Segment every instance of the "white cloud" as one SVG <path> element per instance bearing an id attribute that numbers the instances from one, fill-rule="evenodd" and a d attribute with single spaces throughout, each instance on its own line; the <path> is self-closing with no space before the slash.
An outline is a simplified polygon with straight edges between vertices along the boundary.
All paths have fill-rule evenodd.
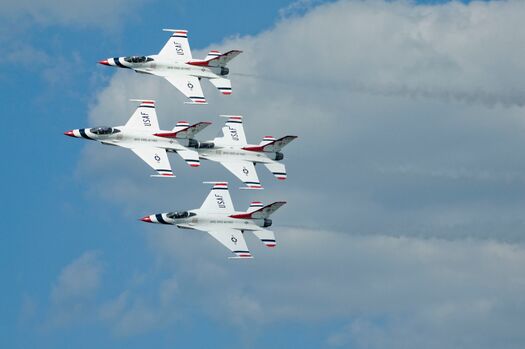
<path id="1" fill-rule="evenodd" d="M 143 227 L 152 232 L 149 243 L 163 265 L 170 264 L 177 273 L 176 295 L 189 296 L 213 317 L 249 331 L 248 322 L 255 329 L 283 323 L 316 323 L 334 321 L 347 324 L 326 335 L 327 344 L 359 347 L 522 347 L 525 340 L 520 325 L 525 309 L 523 304 L 525 253 L 523 246 L 525 195 L 522 185 L 525 161 L 519 149 L 525 149 L 524 126 L 523 47 L 513 39 L 525 36 L 523 1 L 474 2 L 467 5 L 454 2 L 436 6 L 415 6 L 412 2 L 344 1 L 315 7 L 303 16 L 291 16 L 257 36 L 228 39 L 213 48 L 239 48 L 245 52 L 231 63 L 234 94 L 229 98 L 220 96 L 205 81 L 203 85 L 210 104 L 199 107 L 183 105 L 184 98 L 162 79 L 121 71 L 116 74 L 91 107 L 89 124 L 122 124 L 134 110 L 129 98 L 156 98 L 161 127 L 170 128 L 180 119 L 216 121 L 202 136 L 212 138 L 220 123 L 215 114 L 245 114 L 248 139 L 256 143 L 264 135 L 298 134 L 300 138 L 285 150 L 290 180 L 279 184 L 261 169 L 265 192 L 231 192 L 239 209 L 253 199 L 286 199 L 289 204 L 275 215 L 274 223 L 280 246 L 271 252 L 261 248 L 258 240 L 247 238 L 256 260 L 243 264 L 225 260 L 227 252 L 212 239 L 195 233 L 156 226 Z M 178 177 L 172 182 L 149 180 L 149 168 L 131 154 L 94 144 L 86 148 L 78 168 L 79 177 L 93 182 L 93 192 L 104 192 L 104 198 L 124 206 L 129 217 L 175 209 L 198 207 L 208 190 L 199 181 L 226 179 L 238 183 L 218 165 L 206 163 L 198 170 L 189 169 L 175 156 L 170 157 Z M 174 299 L 161 294 L 146 302 L 115 299 L 115 313 L 133 312 L 144 304 L 156 306 L 161 299 Z M 208 48 L 193 55 L 204 56 Z M 127 334 L 138 328 L 129 325 Z M 285 229 L 285 225 L 303 227 Z"/>
<path id="2" fill-rule="evenodd" d="M 172 324 L 179 317 L 179 312 L 176 306 L 177 302 L 178 284 L 176 277 L 172 276 L 161 280 L 155 292 L 150 296 L 145 288 L 146 283 L 152 283 L 150 279 L 127 286 L 116 298 L 108 300 L 101 305 L 98 309 L 98 316 L 106 325 L 110 329 L 114 336 L 121 337 L 135 336 L 153 331 L 158 330 Z"/>
<path id="3" fill-rule="evenodd" d="M 50 297 L 51 303 L 50 314 L 46 324 L 47 327 L 58 327 L 71 325 L 72 322 L 83 320 L 85 314 L 90 314 L 90 307 L 96 299 L 96 294 L 101 285 L 101 278 L 103 270 L 103 266 L 99 258 L 99 253 L 94 251 L 88 251 L 63 268 L 52 288 Z"/>
<path id="4" fill-rule="evenodd" d="M 83 299 L 92 297 L 99 287 L 102 269 L 102 265 L 98 260 L 98 253 L 92 251 L 88 251 L 68 265 L 61 271 L 57 281 L 53 287 L 51 297 L 53 302 L 57 303 L 66 302 L 70 300 Z"/>
<path id="5" fill-rule="evenodd" d="M 320 323 L 334 319 L 347 321 L 349 325 L 326 335 L 328 344 L 343 345 L 355 344 L 357 348 L 389 346 L 395 348 L 417 347 L 427 341 L 426 347 L 494 347 L 501 338 L 508 338 L 505 348 L 519 348 L 525 339 L 519 318 L 525 311 L 522 295 L 525 290 L 525 278 L 521 272 L 525 266 L 525 249 L 521 246 L 495 242 L 469 240 L 457 241 L 379 236 L 355 236 L 327 231 L 280 228 L 278 235 L 278 246 L 274 249 L 267 249 L 248 235 L 256 259 L 242 263 L 224 259 L 224 250 L 209 236 L 192 232 L 166 230 L 149 239 L 165 265 L 171 266 L 178 272 L 180 283 L 179 290 L 182 298 L 192 295 L 192 302 L 202 308 L 221 323 L 226 319 L 232 325 L 250 331 L 286 323 Z M 193 252 L 205 250 L 211 252 L 203 257 Z"/>
<path id="6" fill-rule="evenodd" d="M 234 94 L 229 97 L 220 96 L 206 81 L 202 85 L 211 104 L 199 107 L 184 105 L 182 95 L 160 78 L 119 70 L 91 107 L 89 124 L 123 124 L 135 108 L 128 98 L 155 98 L 158 102 L 158 114 L 162 128 L 171 128 L 178 119 L 207 120 L 217 123 L 201 134 L 205 138 L 213 138 L 223 120 L 214 116 L 225 113 L 245 115 L 248 139 L 256 144 L 263 135 L 297 134 L 300 138 L 284 150 L 290 178 L 286 183 L 278 183 L 262 168 L 259 173 L 267 190 L 256 195 L 262 200 L 285 199 L 289 202 L 283 222 L 290 225 L 297 224 L 358 232 L 434 236 L 452 238 L 469 236 L 524 241 L 520 233 L 525 227 L 521 212 L 525 207 L 521 174 L 525 169 L 525 160 L 516 149 L 525 149 L 522 99 L 525 94 L 520 78 L 525 69 L 521 59 L 523 47 L 510 40 L 522 31 L 520 12 L 525 14 L 525 4 L 515 1 L 462 4 L 455 2 L 437 6 L 414 6 L 411 2 L 344 1 L 317 7 L 301 17 L 285 18 L 273 28 L 256 36 L 232 38 L 211 47 L 223 50 L 238 48 L 245 51 L 231 63 Z M 237 185 L 237 180 L 215 163 L 206 163 L 198 170 L 188 169 L 176 155 L 170 156 L 177 178 L 169 183 L 149 180 L 150 169 L 131 153 L 112 149 L 104 152 L 98 144 L 87 148 L 78 170 L 82 179 L 87 173 L 96 183 L 108 197 L 125 205 L 134 214 L 149 207 L 162 209 L 191 204 L 198 205 L 207 190 L 196 184 L 203 180 L 228 180 Z M 251 200 L 253 193 L 234 193 L 234 197 L 242 197 L 241 206 Z M 461 223 L 451 218 L 464 213 Z M 206 48 L 193 56 L 205 56 Z M 197 187 L 186 185 L 191 180 Z"/>

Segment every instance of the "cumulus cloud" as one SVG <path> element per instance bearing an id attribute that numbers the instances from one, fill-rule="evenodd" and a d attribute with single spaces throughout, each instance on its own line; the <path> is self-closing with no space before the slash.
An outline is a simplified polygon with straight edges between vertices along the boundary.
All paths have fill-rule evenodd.
<path id="1" fill-rule="evenodd" d="M 58 327 L 67 325 L 71 322 L 80 320 L 82 315 L 90 312 L 89 308 L 95 300 L 95 296 L 101 285 L 101 275 L 103 271 L 103 265 L 99 258 L 99 253 L 95 251 L 88 251 L 63 268 L 52 288 L 50 298 L 51 303 L 50 316 L 47 325 L 52 327 L 56 326 Z"/>
<path id="2" fill-rule="evenodd" d="M 525 264 L 525 249 L 521 246 L 496 242 L 471 240 L 457 241 L 381 236 L 355 236 L 323 230 L 287 229 L 280 228 L 278 236 L 278 246 L 270 251 L 246 233 L 256 258 L 246 263 L 237 263 L 221 258 L 224 251 L 216 246 L 210 237 L 185 231 L 174 232 L 167 229 L 149 241 L 164 263 L 175 269 L 179 276 L 181 297 L 192 295 L 194 302 L 219 321 L 226 319 L 231 325 L 251 331 L 262 326 L 290 323 L 320 323 L 332 320 L 347 321 L 348 325 L 326 334 L 327 344 L 367 348 L 391 347 L 400 348 L 423 346 L 428 347 L 493 347 L 502 338 L 507 338 L 505 348 L 519 348 L 525 339 L 518 317 L 525 311 L 522 295 L 525 290 L 525 279 L 521 272 Z M 211 254 L 202 257 L 191 252 L 197 250 L 208 250 Z M 206 291 L 213 285 L 213 292 Z"/>
<path id="3" fill-rule="evenodd" d="M 126 287 L 116 298 L 105 301 L 98 309 L 98 315 L 102 322 L 106 324 L 114 335 L 118 337 L 125 337 L 138 335 L 163 328 L 173 323 L 179 316 L 179 312 L 176 307 L 177 301 L 176 297 L 178 293 L 178 282 L 174 275 L 160 280 L 156 288 L 150 295 L 145 288 L 145 282 L 151 282 L 150 278 Z"/>
<path id="4" fill-rule="evenodd" d="M 212 139 L 220 128 L 218 114 L 240 114 L 246 117 L 245 126 L 249 141 L 257 143 L 263 135 L 297 134 L 300 138 L 285 149 L 289 180 L 279 184 L 262 168 L 260 174 L 266 191 L 256 193 L 231 189 L 237 208 L 242 209 L 252 198 L 267 201 L 284 198 L 289 204 L 275 215 L 274 226 L 280 244 L 271 252 L 261 247 L 258 240 L 246 237 L 256 259 L 243 264 L 225 260 L 226 251 L 212 239 L 197 233 L 147 225 L 150 247 L 164 265 L 169 265 L 177 276 L 176 294 L 189 297 L 219 323 L 227 316 L 232 326 L 248 331 L 276 324 L 338 322 L 326 337 L 326 345 L 364 347 L 496 347 L 519 348 L 524 340 L 519 319 L 524 315 L 523 288 L 525 209 L 523 178 L 525 160 L 518 149 L 524 149 L 524 89 L 520 79 L 525 69 L 522 58 L 524 47 L 511 38 L 523 37 L 521 19 L 525 13 L 525 4 L 518 1 L 451 3 L 436 5 L 416 5 L 408 1 L 342 1 L 313 7 L 303 15 L 286 16 L 272 28 L 255 36 L 230 38 L 194 53 L 195 57 L 204 56 L 209 48 L 244 50 L 231 64 L 234 95 L 225 98 L 203 81 L 209 106 L 184 106 L 184 98 L 163 79 L 118 71 L 91 106 L 88 124 L 123 124 L 134 109 L 128 98 L 156 98 L 161 127 L 171 129 L 178 119 L 215 121 L 201 136 Z M 172 182 L 150 180 L 148 167 L 127 151 L 91 144 L 85 148 L 78 170 L 78 177 L 89 181 L 106 199 L 125 208 L 127 217 L 199 206 L 209 189 L 198 183 L 203 180 L 229 180 L 235 189 L 237 181 L 217 164 L 204 163 L 198 170 L 190 169 L 175 156 L 170 156 L 177 178 Z M 144 305 L 123 292 L 106 311 L 115 319 Z M 171 297 L 162 296 L 146 303 L 151 305 Z M 129 334 L 138 329 L 129 325 Z"/>
<path id="5" fill-rule="evenodd" d="M 208 49 L 243 49 L 243 53 L 231 63 L 234 94 L 225 98 L 204 80 L 203 87 L 211 104 L 199 107 L 184 105 L 185 99 L 167 82 L 159 78 L 119 70 L 93 103 L 89 115 L 89 124 L 123 124 L 135 109 L 129 98 L 156 98 L 161 126 L 169 130 L 180 119 L 195 122 L 205 120 L 217 123 L 202 133 L 202 138 L 213 138 L 220 128 L 218 114 L 245 114 L 248 140 L 257 144 L 264 135 L 296 134 L 300 138 L 284 150 L 290 178 L 286 183 L 277 183 L 263 168 L 259 172 L 266 189 L 263 193 L 233 193 L 245 206 L 253 197 L 264 200 L 285 199 L 289 202 L 283 223 L 321 227 L 367 234 L 414 235 L 437 236 L 451 239 L 472 236 L 523 242 L 522 232 L 525 226 L 521 213 L 525 207 L 521 174 L 525 169 L 525 161 L 515 149 L 524 149 L 522 99 L 523 85 L 518 77 L 525 67 L 520 58 L 523 47 L 509 40 L 522 30 L 520 13 L 525 13 L 525 5 L 519 1 L 459 3 L 453 2 L 436 6 L 418 5 L 405 1 L 343 1 L 314 7 L 303 16 L 286 16 L 272 28 L 255 36 L 235 37 L 193 53 L 195 57 L 204 56 Z M 205 163 L 199 170 L 188 169 L 178 157 L 170 156 L 177 177 L 169 187 L 163 182 L 148 180 L 149 168 L 132 154 L 123 150 L 102 151 L 98 144 L 86 147 L 78 172 L 80 177 L 94 175 L 93 185 L 113 189 L 102 191 L 135 214 L 145 208 L 198 205 L 207 188 L 189 188 L 187 181 L 230 180 L 235 188 L 237 180 L 217 164 Z M 114 175 L 123 170 L 128 176 Z M 184 197 L 180 204 L 173 197 Z"/>

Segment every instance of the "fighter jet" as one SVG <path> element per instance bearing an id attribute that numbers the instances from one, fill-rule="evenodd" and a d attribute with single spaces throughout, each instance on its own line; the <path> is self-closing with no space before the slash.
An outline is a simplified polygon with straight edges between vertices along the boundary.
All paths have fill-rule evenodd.
<path id="1" fill-rule="evenodd" d="M 228 182 L 203 182 L 213 184 L 212 189 L 200 208 L 186 211 L 180 211 L 148 215 L 140 219 L 145 222 L 172 225 L 185 229 L 192 229 L 206 231 L 237 256 L 228 258 L 252 258 L 243 236 L 244 232 L 251 231 L 268 247 L 276 247 L 276 242 L 274 232 L 264 229 L 272 225 L 272 220 L 268 217 L 287 202 L 280 201 L 265 206 L 260 202 L 252 202 L 250 206 L 246 212 L 239 212 L 235 211 L 228 189 Z"/>
<path id="2" fill-rule="evenodd" d="M 229 70 L 225 65 L 243 51 L 233 50 L 223 54 L 215 50 L 210 51 L 204 60 L 193 59 L 187 37 L 187 30 L 163 29 L 164 31 L 171 32 L 171 36 L 159 53 L 155 55 L 141 56 L 118 57 L 101 60 L 100 64 L 122 68 L 132 69 L 136 72 L 160 76 L 166 79 L 188 98 L 192 101 L 188 104 L 207 104 L 200 83 L 201 78 L 207 78 L 224 95 L 232 94 L 231 81 L 225 77 L 229 74 Z"/>
<path id="3" fill-rule="evenodd" d="M 208 122 L 201 122 L 191 125 L 185 121 L 179 122 L 173 130 L 160 130 L 155 107 L 155 100 L 131 100 L 141 102 L 126 124 L 122 126 L 110 127 L 96 127 L 87 129 L 76 129 L 65 132 L 66 136 L 96 140 L 103 144 L 120 146 L 131 150 L 158 173 L 151 177 L 174 177 L 168 157 L 166 152 L 177 152 L 190 166 L 195 167 L 200 165 L 199 156 L 197 151 L 187 148 L 197 142 L 192 137 L 212 123 Z"/>
<path id="4" fill-rule="evenodd" d="M 277 139 L 271 136 L 265 136 L 259 145 L 251 145 L 247 143 L 242 120 L 242 116 L 220 115 L 228 119 L 222 129 L 223 135 L 210 141 L 202 142 L 192 142 L 200 158 L 217 162 L 221 164 L 238 178 L 247 185 L 241 189 L 263 189 L 258 177 L 255 167 L 256 164 L 262 164 L 280 180 L 285 180 L 287 176 L 285 165 L 279 161 L 284 160 L 284 154 L 281 152 L 282 148 L 298 137 L 290 135 Z"/>

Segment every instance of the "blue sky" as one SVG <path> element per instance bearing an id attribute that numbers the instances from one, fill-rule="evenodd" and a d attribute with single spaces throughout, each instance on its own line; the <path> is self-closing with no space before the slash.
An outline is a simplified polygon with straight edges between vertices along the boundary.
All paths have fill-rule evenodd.
<path id="1" fill-rule="evenodd" d="M 520 157 L 524 145 L 523 26 L 519 26 L 525 7 L 518 1 L 455 3 L 441 1 L 289 2 L 285 1 L 206 3 L 137 0 L 108 6 L 98 0 L 85 10 L 59 1 L 33 6 L 23 1 L 6 3 L 0 33 L 5 58 L 0 70 L 6 130 L 1 140 L 5 156 L 0 254 L 3 296 L 0 301 L 0 345 L 8 348 L 167 347 L 344 347 L 361 348 L 433 346 L 522 348 L 525 338 L 516 325 L 525 313 L 522 295 L 525 260 L 523 207 L 525 160 Z M 214 121 L 206 136 L 212 138 L 220 125 L 217 114 L 241 112 L 245 116 L 248 139 L 254 142 L 267 133 L 300 135 L 298 142 L 287 149 L 289 181 L 277 184 L 267 173 L 261 177 L 267 189 L 256 198 L 266 201 L 284 199 L 290 203 L 273 221 L 281 244 L 275 251 L 265 251 L 255 239 L 247 239 L 256 257 L 254 263 L 236 264 L 226 260 L 227 251 L 206 236 L 141 224 L 136 219 L 148 213 L 199 206 L 208 189 L 201 180 L 234 179 L 218 166 L 206 164 L 196 174 L 172 157 L 172 164 L 178 176 L 173 182 L 151 180 L 146 166 L 126 152 L 63 137 L 64 130 L 98 124 L 116 124 L 127 119 L 135 105 L 123 101 L 142 97 L 157 98 L 161 126 L 169 127 L 180 119 Z M 97 65 L 98 60 L 113 56 L 154 53 L 165 43 L 164 27 L 187 28 L 193 51 L 201 55 L 210 47 L 245 50 L 232 67 L 242 73 L 255 73 L 256 78 L 233 77 L 234 95 L 226 100 L 204 85 L 211 104 L 198 110 L 182 103 L 183 99 L 162 81 Z M 255 194 L 231 190 L 237 209 L 246 206 Z"/>

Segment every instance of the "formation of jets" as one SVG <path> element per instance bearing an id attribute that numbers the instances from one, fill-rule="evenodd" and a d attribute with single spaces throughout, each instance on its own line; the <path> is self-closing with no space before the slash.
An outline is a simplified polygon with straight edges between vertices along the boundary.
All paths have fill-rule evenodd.
<path id="1" fill-rule="evenodd" d="M 296 138 L 296 136 L 286 136 L 278 139 L 268 136 L 263 138 L 262 142 L 256 145 L 247 144 L 241 116 L 220 115 L 228 119 L 222 129 L 223 136 L 206 141 L 198 141 L 194 136 L 212 123 L 203 121 L 192 125 L 185 121 L 179 121 L 172 130 L 160 130 L 155 107 L 155 102 L 151 100 L 142 100 L 140 104 L 125 125 L 110 127 L 99 127 L 69 130 L 63 134 L 68 136 L 98 141 L 104 144 L 118 146 L 130 149 L 158 173 L 152 176 L 169 177 L 175 177 L 166 152 L 174 152 L 180 155 L 191 167 L 200 167 L 200 158 L 220 163 L 243 182 L 247 189 L 263 189 L 254 166 L 261 163 L 278 179 L 283 180 L 287 178 L 286 168 L 282 162 L 284 155 L 281 151 L 283 147 Z"/>
<path id="2" fill-rule="evenodd" d="M 212 122 L 199 122 L 191 125 L 186 121 L 179 121 L 172 130 L 160 130 L 154 100 L 131 100 L 140 103 L 125 125 L 74 129 L 63 133 L 67 136 L 97 141 L 103 144 L 128 148 L 157 172 L 151 177 L 175 177 L 167 153 L 177 153 L 190 167 L 199 167 L 201 158 L 220 163 L 245 185 L 240 189 L 263 189 L 255 168 L 256 164 L 263 164 L 278 180 L 285 180 L 287 176 L 282 149 L 297 137 L 289 135 L 277 139 L 268 135 L 258 144 L 247 143 L 243 125 L 243 117 L 236 115 L 219 115 L 227 119 L 222 129 L 222 135 L 211 140 L 200 140 L 195 137 Z M 213 188 L 200 208 L 188 210 L 148 215 L 142 218 L 144 222 L 174 225 L 180 228 L 206 231 L 235 254 L 235 258 L 253 258 L 242 235 L 246 232 L 251 232 L 270 248 L 276 246 L 275 234 L 266 228 L 272 225 L 270 215 L 286 203 L 281 200 L 265 206 L 259 201 L 252 202 L 246 213 L 235 211 L 228 189 L 228 182 L 204 182 L 213 184 Z M 173 34 L 158 54 L 146 56 L 115 57 L 100 61 L 104 65 L 132 69 L 137 72 L 164 77 L 190 100 L 189 104 L 207 104 L 199 82 L 205 77 L 225 95 L 232 94 L 231 81 L 225 77 L 230 73 L 225 65 L 243 51 L 232 50 L 222 54 L 217 51 L 210 51 L 204 60 L 193 59 L 185 30 L 163 29 Z"/>

